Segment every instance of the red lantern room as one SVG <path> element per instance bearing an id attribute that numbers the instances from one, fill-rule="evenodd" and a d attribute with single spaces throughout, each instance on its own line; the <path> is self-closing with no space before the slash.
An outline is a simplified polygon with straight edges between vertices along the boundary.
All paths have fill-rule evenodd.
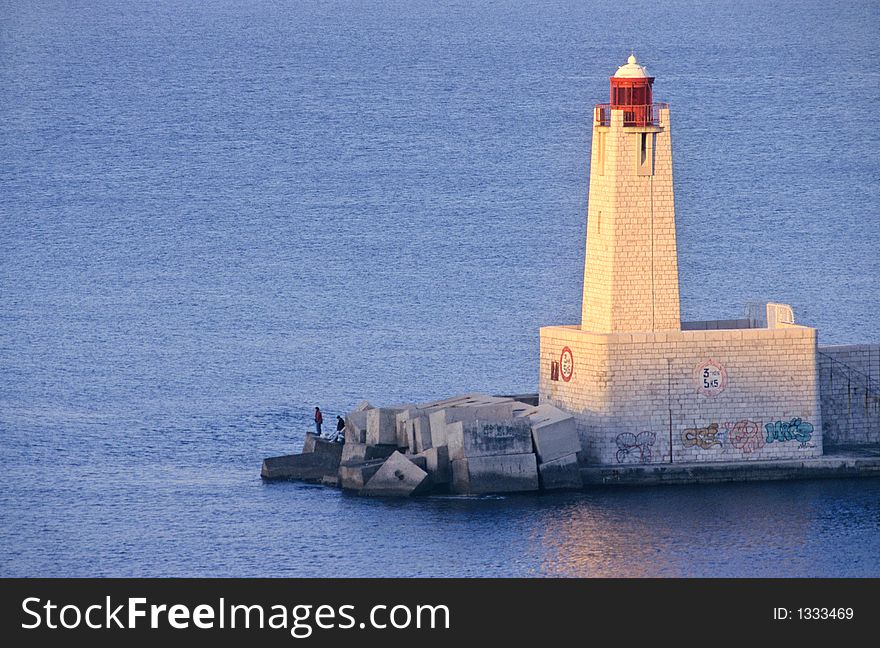
<path id="1" fill-rule="evenodd" d="M 637 61 L 635 55 L 630 55 L 627 64 L 620 66 L 614 75 L 610 79 L 610 110 L 624 110 L 623 122 L 624 126 L 646 126 L 654 124 L 652 86 L 655 77 L 648 76 L 647 71 Z"/>

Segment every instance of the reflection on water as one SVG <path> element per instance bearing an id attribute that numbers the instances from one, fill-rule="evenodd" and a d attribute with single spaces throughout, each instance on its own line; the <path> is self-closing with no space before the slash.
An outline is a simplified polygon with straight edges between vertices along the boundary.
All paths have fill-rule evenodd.
<path id="1" fill-rule="evenodd" d="M 628 577 L 726 575 L 734 576 L 763 575 L 815 576 L 820 573 L 828 575 L 865 575 L 864 568 L 871 565 L 872 574 L 878 573 L 880 538 L 880 479 L 837 482 L 787 482 L 631 489 L 570 496 L 568 501 L 545 511 L 532 538 L 543 556 L 537 573 L 555 576 L 613 576 Z M 854 534 L 857 543 L 826 546 L 823 539 L 830 533 L 844 539 Z"/>

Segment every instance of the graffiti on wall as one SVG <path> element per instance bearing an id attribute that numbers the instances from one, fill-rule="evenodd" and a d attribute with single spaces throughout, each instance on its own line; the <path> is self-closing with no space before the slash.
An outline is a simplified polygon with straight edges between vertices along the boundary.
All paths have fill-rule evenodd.
<path id="1" fill-rule="evenodd" d="M 764 447 L 765 443 L 762 428 L 762 423 L 749 420 L 741 420 L 736 422 L 726 422 L 721 425 L 725 428 L 730 445 L 746 454 L 750 454 L 759 450 Z"/>
<path id="2" fill-rule="evenodd" d="M 709 449 L 722 446 L 722 442 L 719 436 L 719 426 L 716 422 L 705 427 L 686 429 L 681 433 L 682 442 L 685 448 L 694 447 L 699 447 L 703 449 Z"/>
<path id="3" fill-rule="evenodd" d="M 616 457 L 618 463 L 650 463 L 653 455 L 652 449 L 656 436 L 654 432 L 644 431 L 637 434 L 627 432 L 619 434 L 616 439 L 617 448 Z"/>
<path id="4" fill-rule="evenodd" d="M 685 428 L 681 433 L 681 440 L 684 448 L 696 447 L 705 450 L 729 446 L 747 455 L 760 451 L 768 444 L 796 441 L 802 449 L 816 447 L 810 441 L 814 431 L 814 425 L 799 418 L 775 421 L 765 424 L 761 421 L 755 421 L 747 419 L 718 423 L 714 422 L 702 427 Z M 627 432 L 618 434 L 616 438 L 616 459 L 618 463 L 651 463 L 653 458 L 653 448 L 656 438 L 656 433 L 648 431 L 644 431 L 637 434 Z"/>
<path id="5" fill-rule="evenodd" d="M 787 421 L 777 421 L 769 423 L 765 425 L 766 435 L 766 443 L 796 441 L 807 447 L 805 444 L 810 441 L 814 428 L 812 424 L 799 418 L 793 418 Z"/>

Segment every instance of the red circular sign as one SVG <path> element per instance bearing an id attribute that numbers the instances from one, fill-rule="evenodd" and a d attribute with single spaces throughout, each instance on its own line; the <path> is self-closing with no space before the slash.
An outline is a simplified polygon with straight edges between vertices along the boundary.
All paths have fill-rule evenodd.
<path id="1" fill-rule="evenodd" d="M 574 366 L 573 354 L 569 347 L 564 347 L 561 354 L 560 363 L 560 372 L 562 379 L 566 382 L 570 381 L 572 377 Z"/>
<path id="2" fill-rule="evenodd" d="M 711 359 L 709 359 L 694 368 L 694 376 L 698 391 L 708 397 L 716 396 L 726 388 L 728 381 L 727 373 L 725 367 L 720 363 Z"/>

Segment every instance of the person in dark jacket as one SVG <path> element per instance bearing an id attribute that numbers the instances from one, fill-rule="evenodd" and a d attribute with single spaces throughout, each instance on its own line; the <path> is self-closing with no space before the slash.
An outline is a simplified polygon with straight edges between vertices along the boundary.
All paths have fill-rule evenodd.
<path id="1" fill-rule="evenodd" d="M 338 414 L 337 418 L 337 422 L 336 429 L 337 433 L 339 433 L 343 432 L 345 427 L 345 423 L 344 419 L 340 416 Z"/>
<path id="2" fill-rule="evenodd" d="M 316 406 L 315 409 L 314 419 L 316 428 L 317 435 L 321 436 L 322 430 L 323 417 L 320 408 Z"/>

